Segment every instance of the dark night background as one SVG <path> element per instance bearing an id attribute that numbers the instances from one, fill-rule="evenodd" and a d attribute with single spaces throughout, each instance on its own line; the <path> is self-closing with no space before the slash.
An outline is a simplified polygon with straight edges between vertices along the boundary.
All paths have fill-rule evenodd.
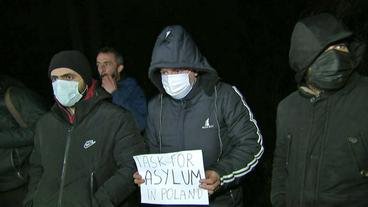
<path id="1" fill-rule="evenodd" d="M 368 0 L 228 0 L 224 1 L 204 0 L 84 0 L 77 1 L 69 0 L 60 1 L 24 0 L 1 0 L 0 5 L 0 55 L 1 74 L 7 74 L 22 80 L 25 84 L 45 97 L 51 105 L 52 99 L 51 86 L 47 76 L 47 70 L 50 58 L 58 51 L 68 49 L 78 49 L 84 52 L 90 60 L 96 75 L 95 58 L 97 49 L 106 45 L 113 46 L 124 54 L 126 73 L 136 78 L 149 98 L 157 92 L 148 79 L 147 74 L 152 50 L 156 37 L 165 26 L 172 24 L 181 24 L 191 33 L 202 52 L 216 69 L 224 81 L 237 86 L 242 92 L 253 111 L 264 136 L 265 154 L 255 170 L 243 179 L 246 206 L 270 206 L 269 195 L 272 165 L 272 156 L 275 139 L 275 121 L 277 103 L 296 88 L 292 72 L 288 64 L 288 52 L 291 33 L 294 25 L 300 18 L 323 11 L 328 11 L 339 17 L 357 36 L 366 41 L 368 36 Z M 360 70 L 363 74 L 367 74 L 366 64 L 368 59 L 366 55 Z"/>

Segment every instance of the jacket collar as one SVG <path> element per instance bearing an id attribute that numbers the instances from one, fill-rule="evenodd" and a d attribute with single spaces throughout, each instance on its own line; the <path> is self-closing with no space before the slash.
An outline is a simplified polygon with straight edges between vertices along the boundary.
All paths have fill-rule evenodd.
<path id="1" fill-rule="evenodd" d="M 360 76 L 355 72 L 354 71 L 351 75 L 351 76 L 344 87 L 338 90 L 332 91 L 321 91 L 321 93 L 317 95 L 311 94 L 313 93 L 308 92 L 308 90 L 305 90 L 306 85 L 300 85 L 298 88 L 299 94 L 302 96 L 311 100 L 311 102 L 316 102 L 320 100 L 324 99 L 331 96 L 335 94 L 339 94 L 344 95 L 349 93 L 356 85 Z"/>

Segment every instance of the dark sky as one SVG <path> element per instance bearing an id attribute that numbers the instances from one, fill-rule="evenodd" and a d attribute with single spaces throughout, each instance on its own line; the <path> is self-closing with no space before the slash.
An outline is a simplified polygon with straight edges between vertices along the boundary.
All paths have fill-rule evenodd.
<path id="1" fill-rule="evenodd" d="M 125 69 L 128 74 L 136 78 L 149 98 L 157 92 L 148 79 L 147 72 L 155 38 L 164 27 L 171 24 L 181 24 L 190 32 L 204 55 L 217 70 L 224 81 L 236 85 L 242 92 L 255 114 L 264 136 L 266 151 L 263 161 L 254 172 L 245 179 L 248 206 L 268 206 L 270 176 L 273 147 L 275 136 L 275 113 L 278 102 L 296 88 L 292 72 L 288 64 L 289 41 L 294 24 L 302 17 L 328 10 L 340 18 L 360 37 L 365 41 L 368 36 L 368 1 L 364 0 L 230 0 L 223 1 L 207 0 L 77 0 L 50 1 L 2 0 L 0 4 L 0 17 L 1 33 L 0 37 L 1 73 L 16 77 L 51 101 L 51 86 L 47 76 L 48 64 L 52 55 L 61 50 L 70 49 L 79 49 L 87 55 L 95 71 L 96 49 L 107 45 L 115 47 L 123 53 L 125 60 Z M 362 72 L 367 73 L 363 66 Z"/>

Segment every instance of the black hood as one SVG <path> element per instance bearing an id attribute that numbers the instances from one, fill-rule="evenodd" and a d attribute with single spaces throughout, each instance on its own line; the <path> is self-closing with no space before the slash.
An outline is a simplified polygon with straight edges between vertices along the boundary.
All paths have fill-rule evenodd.
<path id="1" fill-rule="evenodd" d="M 177 25 L 168 26 L 158 35 L 152 54 L 151 63 L 149 68 L 148 75 L 153 84 L 163 93 L 165 93 L 162 84 L 160 70 L 162 68 L 190 68 L 199 73 L 199 76 L 201 80 L 201 86 L 205 86 L 205 88 L 211 88 L 217 82 L 218 78 L 216 70 L 210 65 L 205 57 L 201 53 L 188 32 L 181 26 Z"/>
<path id="2" fill-rule="evenodd" d="M 343 24 L 338 21 L 335 17 L 329 14 L 325 13 L 314 16 L 305 18 L 299 21 L 295 26 L 292 35 L 291 40 L 291 44 L 289 54 L 289 62 L 292 69 L 297 72 L 296 77 L 297 82 L 300 82 L 306 70 L 323 51 L 329 46 L 335 43 L 343 40 L 352 36 L 352 32 L 346 29 Z"/>

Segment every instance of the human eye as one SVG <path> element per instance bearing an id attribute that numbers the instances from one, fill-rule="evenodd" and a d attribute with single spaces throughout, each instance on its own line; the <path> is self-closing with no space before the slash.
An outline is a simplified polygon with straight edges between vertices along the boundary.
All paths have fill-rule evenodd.
<path id="1" fill-rule="evenodd" d="M 67 74 L 63 76 L 63 80 L 65 80 L 69 81 L 74 80 L 74 76 L 71 74 Z"/>
<path id="2" fill-rule="evenodd" d="M 327 51 L 332 49 L 335 50 L 342 52 L 344 52 L 348 53 L 349 51 L 349 50 L 346 44 L 342 43 L 340 44 L 338 44 L 330 46 L 327 50 Z"/>
<path id="3" fill-rule="evenodd" d="M 51 81 L 54 82 L 59 78 L 56 76 L 51 76 Z"/>
<path id="4" fill-rule="evenodd" d="M 344 44 L 340 44 L 342 45 L 337 45 L 336 48 L 338 50 L 346 52 L 349 52 L 348 47 Z"/>

